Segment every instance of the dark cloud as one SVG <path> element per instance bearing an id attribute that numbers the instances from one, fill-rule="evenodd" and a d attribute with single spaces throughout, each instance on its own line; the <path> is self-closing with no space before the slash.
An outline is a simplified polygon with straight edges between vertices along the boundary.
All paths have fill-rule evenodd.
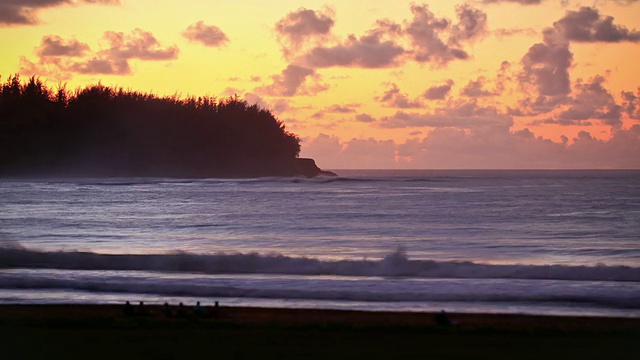
<path id="1" fill-rule="evenodd" d="M 392 116 L 382 118 L 379 123 L 381 127 L 388 128 L 427 127 L 448 127 L 469 128 L 484 127 L 488 126 L 492 127 L 509 128 L 513 123 L 512 117 L 508 115 L 500 114 L 496 108 L 490 106 L 486 107 L 479 106 L 475 100 L 471 101 L 456 101 L 452 102 L 445 107 L 436 109 L 433 113 L 421 114 L 398 112 Z"/>
<path id="2" fill-rule="evenodd" d="M 177 59 L 178 51 L 177 46 L 163 47 L 151 33 L 136 28 L 131 34 L 126 35 L 120 32 L 105 32 L 103 38 L 109 47 L 91 53 L 88 45 L 77 40 L 65 40 L 58 36 L 45 36 L 36 51 L 39 58 L 37 62 L 33 62 L 23 59 L 22 69 L 28 73 L 34 73 L 59 76 L 63 72 L 73 72 L 85 74 L 101 74 L 124 75 L 131 73 L 131 67 L 129 63 L 130 59 L 136 59 L 148 61 L 163 61 Z"/>
<path id="3" fill-rule="evenodd" d="M 544 41 L 531 46 L 521 61 L 523 68 L 520 77 L 520 81 L 525 84 L 532 84 L 536 89 L 539 95 L 548 96 L 566 95 L 571 92 L 570 85 L 569 67 L 570 69 L 573 59 L 573 55 L 569 48 L 569 43 L 557 39 L 557 35 L 553 29 L 547 29 L 544 33 Z"/>
<path id="4" fill-rule="evenodd" d="M 394 82 L 387 91 L 386 90 L 382 96 L 376 98 L 376 100 L 380 102 L 384 105 L 389 107 L 406 109 L 409 108 L 420 108 L 424 106 L 419 99 L 411 100 L 406 93 L 402 93 L 398 87 Z"/>
<path id="5" fill-rule="evenodd" d="M 486 82 L 486 78 L 481 76 L 474 80 L 469 81 L 467 85 L 462 89 L 461 94 L 464 96 L 475 98 L 481 97 L 494 96 L 498 94 L 496 92 L 490 91 L 485 88 Z"/>
<path id="6" fill-rule="evenodd" d="M 451 89 L 454 83 L 450 78 L 445 84 L 428 88 L 425 92 L 423 96 L 427 99 L 434 100 L 444 99 Z"/>
<path id="7" fill-rule="evenodd" d="M 460 6 L 456 6 L 456 12 L 458 19 L 458 23 L 453 26 L 449 40 L 450 43 L 459 45 L 461 42 L 474 40 L 484 36 L 487 32 L 487 15 L 479 9 L 475 9 L 468 4 L 465 4 Z"/>
<path id="8" fill-rule="evenodd" d="M 317 11 L 301 8 L 288 14 L 282 19 L 277 22 L 275 28 L 279 41 L 282 46 L 284 52 L 287 57 L 296 52 L 309 40 L 315 38 L 324 38 L 328 36 L 334 24 L 334 16 L 333 11 L 327 8 L 322 11 Z"/>
<path id="9" fill-rule="evenodd" d="M 469 54 L 461 48 L 463 43 L 475 41 L 487 33 L 487 17 L 485 13 L 468 5 L 456 6 L 457 20 L 455 24 L 449 19 L 436 17 L 426 4 L 420 5 L 413 4 L 411 8 L 413 18 L 402 25 L 387 19 L 376 20 L 375 26 L 362 36 L 350 35 L 340 43 L 331 45 L 317 44 L 304 52 L 297 60 L 309 67 L 318 68 L 338 66 L 368 68 L 383 68 L 401 65 L 410 58 L 420 63 L 429 62 L 437 66 L 443 66 L 453 60 L 470 58 Z M 292 38 L 291 32 L 277 28 L 282 43 L 290 46 L 283 49 L 287 58 L 310 38 L 322 36 L 325 41 L 330 30 L 329 23 L 333 26 L 333 19 L 328 17 L 323 21 L 319 21 L 317 13 L 304 9 L 290 14 L 284 19 L 295 24 L 304 24 L 298 38 Z M 289 18 L 293 15 L 299 16 L 306 13 L 305 23 L 297 18 L 294 22 Z M 406 46 L 408 42 L 411 46 L 411 50 Z"/>
<path id="10" fill-rule="evenodd" d="M 382 41 L 379 34 L 372 34 L 358 38 L 351 36 L 342 44 L 331 47 L 317 47 L 313 49 L 302 58 L 302 61 L 312 67 L 321 68 L 337 66 L 371 68 L 383 68 L 397 65 L 398 61 L 398 57 L 404 53 L 404 49 L 399 45 L 392 41 Z"/>
<path id="11" fill-rule="evenodd" d="M 525 108 L 530 110 L 529 112 L 525 111 L 519 114 L 513 112 L 514 115 L 536 115 L 540 113 L 551 113 L 550 117 L 542 120 L 537 120 L 531 123 L 535 125 L 546 124 L 573 125 L 578 125 L 587 126 L 595 124 L 596 122 L 616 128 L 622 127 L 622 123 L 621 119 L 623 111 L 626 111 L 625 106 L 618 105 L 616 101 L 609 91 L 604 87 L 605 82 L 605 78 L 601 76 L 596 76 L 588 82 L 578 80 L 574 86 L 574 90 L 572 94 L 568 96 L 556 97 L 541 97 L 535 100 L 523 104 Z"/>
<path id="12" fill-rule="evenodd" d="M 427 4 L 419 5 L 415 4 L 411 6 L 413 18 L 405 30 L 411 40 L 414 50 L 414 59 L 419 62 L 435 62 L 436 64 L 443 65 L 455 59 L 466 59 L 470 57 L 464 50 L 449 46 L 441 37 L 446 31 L 450 29 L 451 21 L 444 18 L 438 18 L 429 9 Z"/>
<path id="13" fill-rule="evenodd" d="M 288 97 L 296 95 L 309 95 L 324 91 L 329 88 L 327 84 L 322 84 L 320 76 L 312 69 L 296 65 L 290 65 L 279 74 L 272 76 L 273 83 L 267 86 L 256 89 L 257 91 L 265 93 L 272 96 L 286 96 Z"/>
<path id="14" fill-rule="evenodd" d="M 203 21 L 200 21 L 196 23 L 191 25 L 183 32 L 183 36 L 188 39 L 192 41 L 199 42 L 206 46 L 213 47 L 218 47 L 226 44 L 229 40 L 225 33 L 221 29 L 216 26 L 212 25 L 205 25 Z"/>
<path id="15" fill-rule="evenodd" d="M 376 119 L 372 116 L 368 114 L 363 113 L 355 116 L 355 120 L 359 122 L 366 123 L 372 123 L 376 121 Z"/>
<path id="16" fill-rule="evenodd" d="M 10 26 L 15 25 L 33 25 L 39 23 L 37 16 L 37 12 L 42 9 L 59 6 L 67 4 L 75 4 L 76 2 L 69 0 L 0 0 L 0 25 L 6 25 Z M 79 3 L 99 4 L 116 5 L 120 4 L 120 0 L 83 0 Z"/>
<path id="17" fill-rule="evenodd" d="M 627 113 L 629 117 L 633 119 L 640 120 L 640 87 L 639 87 L 636 94 L 630 91 L 623 91 L 622 94 L 623 102 L 622 106 L 625 113 Z"/>
<path id="18" fill-rule="evenodd" d="M 598 10 L 590 7 L 582 7 L 576 11 L 567 11 L 564 17 L 553 24 L 554 28 L 569 41 L 584 42 L 620 42 L 625 41 L 636 42 L 640 41 L 640 31 L 630 30 L 623 26 L 615 25 L 613 17 L 601 15 Z"/>
<path id="19" fill-rule="evenodd" d="M 567 102 L 568 107 L 561 112 L 555 117 L 554 122 L 564 125 L 578 125 L 590 120 L 601 120 L 604 124 L 616 127 L 621 127 L 621 106 L 617 105 L 613 97 L 603 85 L 606 80 L 601 76 L 597 76 L 588 83 L 577 82 L 576 87 L 576 95 L 571 97 Z"/>

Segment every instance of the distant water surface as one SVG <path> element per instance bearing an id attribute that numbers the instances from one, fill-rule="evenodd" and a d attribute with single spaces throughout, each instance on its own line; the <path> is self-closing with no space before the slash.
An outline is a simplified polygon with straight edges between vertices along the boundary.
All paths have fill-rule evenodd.
<path id="1" fill-rule="evenodd" d="M 0 193 L 0 303 L 63 302 L 118 302 L 129 299 L 163 302 L 167 299 L 218 301 L 241 305 L 429 311 L 442 308 L 463 311 L 640 316 L 640 171 L 338 171 L 338 178 L 186 179 L 145 178 L 2 180 Z"/>

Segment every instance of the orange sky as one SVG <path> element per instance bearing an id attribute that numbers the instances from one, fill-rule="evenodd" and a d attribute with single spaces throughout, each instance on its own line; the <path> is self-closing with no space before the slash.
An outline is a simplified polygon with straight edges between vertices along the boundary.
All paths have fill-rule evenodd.
<path id="1" fill-rule="evenodd" d="M 322 168 L 640 168 L 640 29 L 640 0 L 589 1 L 559 0 L 499 0 L 408 2 L 395 0 L 287 1 L 270 2 L 251 0 L 229 2 L 114 0 L 43 0 L 36 2 L 0 0 L 0 75 L 38 76 L 52 86 L 65 82 L 70 89 L 96 82 L 164 95 L 208 95 L 220 97 L 235 94 L 268 108 L 303 140 L 302 156 L 314 157 Z"/>

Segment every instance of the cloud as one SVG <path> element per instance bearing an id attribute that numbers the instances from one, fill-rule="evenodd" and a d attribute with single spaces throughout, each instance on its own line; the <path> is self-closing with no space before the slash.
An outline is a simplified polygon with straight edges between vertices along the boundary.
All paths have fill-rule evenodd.
<path id="1" fill-rule="evenodd" d="M 40 23 L 36 13 L 41 9 L 77 3 L 70 0 L 0 0 L 0 25 L 12 26 L 15 25 L 34 25 Z M 78 3 L 116 5 L 120 4 L 120 0 L 83 0 Z"/>
<path id="2" fill-rule="evenodd" d="M 454 84 L 453 80 L 448 79 L 445 84 L 431 87 L 426 90 L 423 96 L 427 99 L 433 100 L 444 99 L 451 89 Z"/>
<path id="3" fill-rule="evenodd" d="M 481 10 L 475 9 L 468 4 L 456 6 L 456 13 L 458 18 L 458 22 L 451 30 L 451 34 L 449 39 L 450 43 L 459 45 L 462 42 L 475 40 L 487 34 L 487 15 L 483 12 Z"/>
<path id="4" fill-rule="evenodd" d="M 524 56 L 521 61 L 523 67 L 520 76 L 521 83 L 533 85 L 537 91 L 539 95 L 546 96 L 565 95 L 571 92 L 569 69 L 572 65 L 573 55 L 569 49 L 569 45 L 566 41 L 558 40 L 554 29 L 546 29 L 544 32 L 544 39 L 542 43 L 538 43 L 530 47 L 528 51 Z"/>
<path id="5" fill-rule="evenodd" d="M 275 28 L 278 40 L 281 44 L 286 57 L 290 56 L 301 49 L 305 43 L 311 39 L 325 39 L 329 34 L 335 22 L 333 18 L 334 14 L 332 10 L 327 8 L 321 11 L 317 11 L 301 8 L 288 14 L 282 19 L 277 22 Z"/>
<path id="6" fill-rule="evenodd" d="M 325 109 L 325 112 L 334 113 L 353 113 L 357 111 L 351 107 L 353 106 L 357 106 L 357 104 L 353 104 L 345 106 L 337 104 L 334 104 Z"/>
<path id="7" fill-rule="evenodd" d="M 376 119 L 372 116 L 368 114 L 363 113 L 355 116 L 355 120 L 359 122 L 366 123 L 372 123 L 376 121 Z"/>
<path id="8" fill-rule="evenodd" d="M 225 45 L 229 40 L 225 34 L 221 29 L 216 26 L 212 25 L 205 25 L 203 21 L 200 21 L 196 23 L 191 25 L 183 32 L 183 36 L 188 39 L 195 42 L 199 42 L 206 46 L 211 47 L 217 47 Z"/>
<path id="9" fill-rule="evenodd" d="M 456 127 L 460 128 L 495 127 L 508 128 L 513 124 L 513 120 L 511 116 L 504 114 L 500 114 L 498 110 L 491 106 L 484 107 L 478 105 L 475 100 L 469 101 L 459 101 L 451 101 L 446 107 L 438 108 L 432 113 L 419 114 L 415 113 L 407 113 L 400 111 L 393 115 L 381 118 L 379 122 L 379 126 L 385 128 L 429 127 Z"/>
<path id="10" fill-rule="evenodd" d="M 621 95 L 622 95 L 623 101 L 622 107 L 624 112 L 626 112 L 629 117 L 633 119 L 640 120 L 640 86 L 637 90 L 637 94 L 634 95 L 632 91 L 623 91 Z"/>
<path id="11" fill-rule="evenodd" d="M 382 96 L 376 98 L 376 100 L 389 107 L 406 109 L 411 108 L 420 108 L 424 105 L 417 99 L 411 100 L 406 93 L 402 93 L 396 84 L 392 82 L 390 89 L 386 90 Z"/>
<path id="12" fill-rule="evenodd" d="M 608 141 L 596 139 L 588 132 L 581 132 L 571 141 L 555 142 L 536 135 L 528 129 L 513 131 L 503 128 L 477 128 L 468 130 L 452 128 L 437 128 L 422 139 L 413 138 L 402 143 L 378 140 L 371 138 L 342 142 L 338 137 L 324 134 L 304 142 L 302 148 L 302 156 L 313 156 L 323 167 L 335 169 L 348 168 L 363 168 L 366 163 L 368 168 L 460 169 L 533 169 L 640 168 L 640 124 L 637 124 L 626 130 L 615 130 Z"/>
<path id="13" fill-rule="evenodd" d="M 464 96 L 475 98 L 491 96 L 497 95 L 497 92 L 490 91 L 485 89 L 486 81 L 485 77 L 481 76 L 474 80 L 470 80 L 466 86 L 462 89 L 461 94 Z"/>
<path id="14" fill-rule="evenodd" d="M 382 68 L 398 66 L 404 63 L 410 58 L 421 63 L 430 62 L 437 66 L 443 66 L 455 59 L 469 59 L 470 55 L 461 48 L 462 44 L 479 39 L 487 33 L 487 14 L 468 5 L 456 6 L 457 21 L 454 25 L 450 19 L 438 18 L 431 12 L 426 4 L 421 5 L 413 4 L 410 8 L 414 17 L 402 25 L 387 19 L 376 20 L 375 26 L 362 36 L 350 35 L 340 43 L 329 45 L 324 44 L 315 46 L 306 51 L 296 60 L 306 66 L 316 68 L 335 67 L 333 66 L 368 68 Z M 304 10 L 308 22 L 318 25 L 307 27 L 311 30 L 303 31 L 299 38 L 291 38 L 291 33 L 280 30 L 281 35 L 294 50 L 298 50 L 306 40 L 319 34 L 323 36 L 323 40 L 328 39 L 328 20 L 320 24 L 314 11 Z M 285 48 L 285 56 L 289 56 L 293 50 Z"/>
<path id="15" fill-rule="evenodd" d="M 470 58 L 469 54 L 460 47 L 463 42 L 475 40 L 487 33 L 487 17 L 485 13 L 468 5 L 456 6 L 456 13 L 459 21 L 454 26 L 450 20 L 443 18 L 438 18 L 429 9 L 427 4 L 420 5 L 414 4 L 410 7 L 414 18 L 407 26 L 406 31 L 414 47 L 414 59 L 419 62 L 433 62 L 437 65 L 442 66 L 453 60 L 465 60 Z M 443 37 L 448 34 L 448 39 L 445 43 Z"/>
<path id="16" fill-rule="evenodd" d="M 103 38 L 107 46 L 100 50 L 92 52 L 88 45 L 75 39 L 65 40 L 58 36 L 52 35 L 43 37 L 40 46 L 35 50 L 38 57 L 37 62 L 32 62 L 25 58 L 22 59 L 21 72 L 31 74 L 50 75 L 66 79 L 71 75 L 60 76 L 66 72 L 88 74 L 126 75 L 132 72 L 129 61 L 133 59 L 148 61 L 163 61 L 176 59 L 179 51 L 176 46 L 163 47 L 151 33 L 140 29 L 136 29 L 130 34 L 108 31 L 104 33 Z"/>
<path id="17" fill-rule="evenodd" d="M 438 64 L 443 65 L 455 59 L 468 59 L 469 55 L 462 49 L 451 47 L 444 42 L 441 38 L 441 34 L 450 28 L 450 20 L 443 18 L 438 18 L 429 9 L 427 4 L 420 5 L 414 4 L 411 7 L 413 18 L 405 30 L 411 40 L 414 47 L 414 59 L 419 62 L 434 62 Z"/>
<path id="18" fill-rule="evenodd" d="M 355 103 L 351 104 L 342 105 L 338 104 L 334 104 L 322 110 L 315 113 L 310 117 L 315 118 L 323 118 L 326 113 L 343 114 L 351 113 L 355 113 L 357 111 L 353 108 L 358 106 L 359 108 L 360 104 Z"/>
<path id="19" fill-rule="evenodd" d="M 368 168 L 391 168 L 395 167 L 396 146 L 394 142 L 390 140 L 378 140 L 373 138 L 365 139 L 352 139 L 343 143 L 337 136 L 324 134 L 320 134 L 316 137 L 302 142 L 302 156 L 314 158 L 322 168 L 340 169 L 349 168 L 363 169 Z"/>
<path id="20" fill-rule="evenodd" d="M 616 104 L 615 100 L 608 90 L 603 87 L 605 80 L 603 76 L 597 76 L 589 82 L 585 83 L 579 81 L 576 85 L 577 93 L 567 101 L 568 107 L 558 114 L 552 122 L 564 125 L 584 125 L 584 121 L 595 120 L 601 120 L 604 124 L 619 128 L 622 125 L 621 118 L 622 107 Z"/>
<path id="21" fill-rule="evenodd" d="M 541 4 L 543 0 L 482 0 L 483 3 L 489 3 L 487 4 L 494 3 L 501 3 L 505 2 L 510 3 L 515 3 L 523 5 L 537 5 Z"/>
<path id="22" fill-rule="evenodd" d="M 384 68 L 398 65 L 398 57 L 404 53 L 404 49 L 399 45 L 392 41 L 385 41 L 381 40 L 381 35 L 376 33 L 357 38 L 351 34 L 344 43 L 330 47 L 316 47 L 302 57 L 302 62 L 311 67 L 318 68 L 322 68 L 338 66 L 349 67 L 374 68 Z"/>
<path id="23" fill-rule="evenodd" d="M 272 76 L 273 83 L 267 86 L 256 89 L 256 91 L 273 96 L 286 96 L 288 97 L 296 95 L 312 95 L 326 90 L 330 87 L 325 84 L 321 83 L 321 77 L 312 69 L 296 65 L 290 65 L 279 74 Z"/>
<path id="24" fill-rule="evenodd" d="M 567 11 L 564 17 L 557 21 L 553 24 L 554 28 L 565 37 L 568 41 L 585 42 L 621 42 L 623 41 L 636 42 L 640 41 L 640 31 L 630 30 L 623 26 L 613 24 L 614 17 L 601 15 L 598 10 L 590 7 L 582 7 L 576 11 Z"/>
<path id="25" fill-rule="evenodd" d="M 37 55 L 41 57 L 57 56 L 78 57 L 84 56 L 90 49 L 89 45 L 85 43 L 82 43 L 75 39 L 67 40 L 62 39 L 60 36 L 52 35 L 43 37 L 40 45 L 36 51 Z"/>

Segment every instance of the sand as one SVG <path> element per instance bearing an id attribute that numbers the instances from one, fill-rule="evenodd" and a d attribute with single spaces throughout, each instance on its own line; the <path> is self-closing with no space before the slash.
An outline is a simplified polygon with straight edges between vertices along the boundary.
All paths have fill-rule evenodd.
<path id="1" fill-rule="evenodd" d="M 194 315 L 192 306 L 185 307 L 184 316 L 178 316 L 178 307 L 172 306 L 168 317 L 161 305 L 143 306 L 143 315 L 124 315 L 123 306 L 103 305 L 2 305 L 0 309 L 0 359 L 162 359 L 219 358 L 230 359 L 277 358 L 300 359 L 430 359 L 441 358 L 462 359 L 473 358 L 546 359 L 628 359 L 640 358 L 640 318 L 576 317 L 478 314 L 447 314 L 455 326 L 437 326 L 433 313 L 379 312 L 302 309 L 278 309 L 231 307 L 207 308 L 204 316 Z"/>

